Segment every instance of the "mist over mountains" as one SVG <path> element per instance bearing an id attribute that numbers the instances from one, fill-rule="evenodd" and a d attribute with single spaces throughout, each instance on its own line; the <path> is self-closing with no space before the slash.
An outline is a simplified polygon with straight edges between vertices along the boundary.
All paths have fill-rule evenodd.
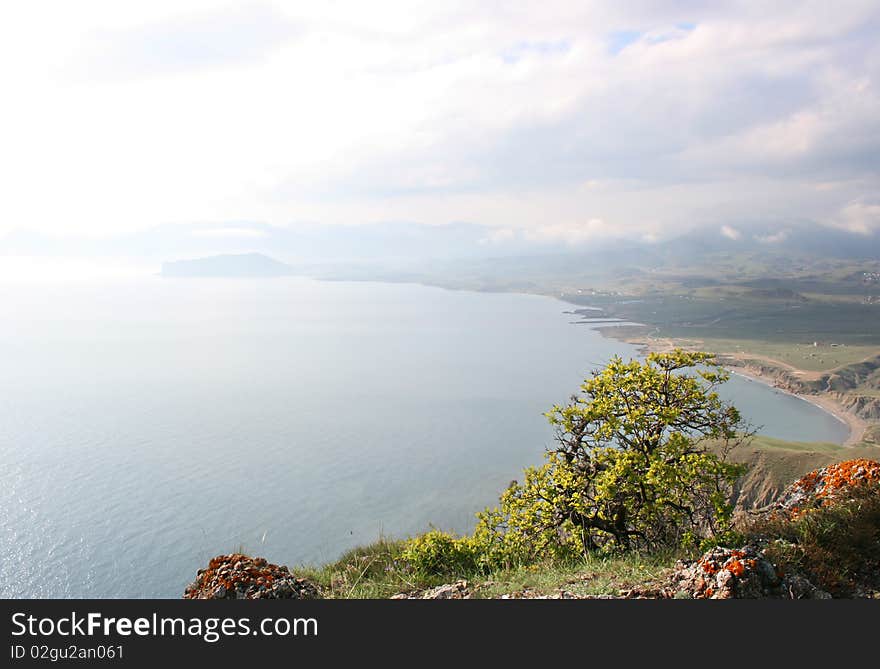
<path id="1" fill-rule="evenodd" d="M 750 223 L 698 229 L 686 234 L 659 241 L 599 238 L 574 244 L 559 240 L 535 240 L 522 231 L 465 223 L 432 226 L 412 223 L 388 223 L 353 225 L 320 225 L 281 227 L 247 221 L 218 224 L 168 224 L 113 238 L 52 238 L 20 230 L 0 239 L 0 255 L 102 258 L 128 258 L 159 267 L 162 263 L 225 254 L 261 253 L 291 266 L 300 273 L 363 278 L 422 271 L 455 272 L 466 266 L 509 277 L 526 276 L 531 272 L 569 272 L 625 270 L 642 271 L 666 267 L 689 266 L 713 255 L 746 254 L 771 262 L 776 257 L 790 261 L 798 257 L 868 260 L 880 258 L 880 236 L 861 234 L 808 222 L 782 226 Z"/>

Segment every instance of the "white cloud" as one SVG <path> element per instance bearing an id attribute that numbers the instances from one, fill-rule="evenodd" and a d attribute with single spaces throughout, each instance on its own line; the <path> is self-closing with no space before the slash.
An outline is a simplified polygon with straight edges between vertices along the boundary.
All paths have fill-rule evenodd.
<path id="1" fill-rule="evenodd" d="M 826 222 L 831 225 L 860 235 L 871 235 L 880 231 L 880 200 L 864 198 L 849 203 L 841 209 L 835 217 Z"/>
<path id="2" fill-rule="evenodd" d="M 230 238 L 260 238 L 266 236 L 265 230 L 249 228 L 221 227 L 219 228 L 196 229 L 191 233 L 197 237 Z"/>
<path id="3" fill-rule="evenodd" d="M 525 229 L 522 234 L 526 240 L 541 242 L 561 243 L 571 246 L 575 246 L 600 239 L 604 239 L 621 236 L 621 230 L 599 218 L 593 218 L 582 221 L 563 223 L 546 224 Z"/>
<path id="4" fill-rule="evenodd" d="M 23 228 L 56 234 L 108 235 L 167 222 L 258 220 L 282 226 L 297 221 L 328 223 L 405 220 L 436 224 L 460 219 L 521 231 L 524 238 L 576 243 L 599 236 L 639 236 L 756 215 L 782 220 L 822 218 L 850 230 L 871 229 L 870 212 L 839 210 L 880 184 L 880 51 L 876 31 L 880 10 L 873 2 L 738 3 L 735 10 L 719 3 L 622 3 L 546 0 L 503 7 L 461 2 L 292 3 L 190 0 L 129 3 L 86 1 L 9 5 L 0 28 L 0 75 L 5 83 L 3 120 L 0 124 L 0 231 Z M 630 35 L 621 50 L 608 47 L 620 31 Z"/>
<path id="5" fill-rule="evenodd" d="M 765 244 L 778 244 L 787 240 L 790 234 L 789 230 L 785 229 L 774 233 L 763 235 L 755 235 L 754 239 L 760 243 Z"/>
<path id="6" fill-rule="evenodd" d="M 743 234 L 739 230 L 731 226 L 727 225 L 722 225 L 720 229 L 721 235 L 731 240 L 739 240 Z"/>

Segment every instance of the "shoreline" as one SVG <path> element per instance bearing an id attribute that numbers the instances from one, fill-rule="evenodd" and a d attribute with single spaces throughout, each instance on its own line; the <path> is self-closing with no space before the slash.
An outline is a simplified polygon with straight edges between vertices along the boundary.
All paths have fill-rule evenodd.
<path id="1" fill-rule="evenodd" d="M 726 371 L 750 379 L 807 402 L 826 412 L 847 426 L 850 434 L 840 445 L 848 448 L 862 443 L 865 434 L 869 426 L 868 422 L 847 409 L 833 397 L 827 395 L 807 395 L 795 393 L 777 386 L 771 378 L 754 371 L 744 366 L 722 365 Z M 645 353 L 654 352 L 667 352 L 682 342 L 677 342 L 672 338 L 666 338 L 654 340 L 649 336 L 633 337 L 621 337 L 620 340 L 638 347 Z M 614 338 L 613 328 L 597 328 L 604 336 Z"/>
<path id="2" fill-rule="evenodd" d="M 848 437 L 840 445 L 849 447 L 861 443 L 868 426 L 867 422 L 846 409 L 832 397 L 819 395 L 805 395 L 791 392 L 774 384 L 771 379 L 741 367 L 723 366 L 729 372 L 765 385 L 785 394 L 801 399 L 826 412 L 842 423 L 846 425 L 849 431 Z"/>
<path id="3" fill-rule="evenodd" d="M 776 385 L 772 379 L 742 367 L 722 365 L 726 371 L 757 381 L 789 395 L 799 398 L 826 412 L 847 426 L 850 434 L 840 445 L 846 447 L 850 447 L 861 444 L 870 423 L 848 410 L 833 397 L 826 395 L 804 395 L 790 392 Z M 585 319 L 575 323 L 590 325 L 603 336 L 635 346 L 643 353 L 656 352 L 667 352 L 677 347 L 688 348 L 683 343 L 671 337 L 661 338 L 654 338 L 647 334 L 637 337 L 629 335 L 620 336 L 620 332 L 614 332 L 619 325 L 649 327 L 644 324 L 624 322 L 620 324 L 592 323 Z M 570 301 L 563 295 L 542 291 L 513 290 L 502 288 L 477 288 L 445 285 L 429 281 L 401 281 L 390 279 L 382 279 L 379 283 L 407 283 L 448 290 L 461 290 L 473 292 L 512 293 L 550 298 L 572 307 L 566 314 L 577 315 L 577 309 L 593 311 L 600 315 L 604 309 Z M 768 359 L 772 363 L 784 366 L 780 361 Z M 324 281 L 333 279 L 312 277 L 318 280 Z M 341 279 L 357 282 L 359 279 Z M 374 279 L 360 279 L 366 281 L 377 281 Z"/>

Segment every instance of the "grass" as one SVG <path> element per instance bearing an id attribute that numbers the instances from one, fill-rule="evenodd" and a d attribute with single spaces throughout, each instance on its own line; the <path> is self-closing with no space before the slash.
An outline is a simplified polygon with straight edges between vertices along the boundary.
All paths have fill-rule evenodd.
<path id="1" fill-rule="evenodd" d="M 334 562 L 320 567 L 304 566 L 293 570 L 297 576 L 307 578 L 318 585 L 326 597 L 341 599 L 384 599 L 399 593 L 416 594 L 439 585 L 467 579 L 472 598 L 498 598 L 504 595 L 537 597 L 558 595 L 562 591 L 578 596 L 619 596 L 623 591 L 663 581 L 671 572 L 677 559 L 696 557 L 681 551 L 664 551 L 652 553 L 629 553 L 617 555 L 590 554 L 582 559 L 519 565 L 486 573 L 474 570 L 430 576 L 414 572 L 402 559 L 405 541 L 381 537 L 375 543 L 351 549 Z M 880 460 L 880 448 L 870 446 L 846 447 L 831 443 L 790 442 L 757 435 L 748 445 L 734 451 L 733 459 L 750 465 L 740 493 L 759 507 L 776 498 L 782 489 L 807 472 L 834 462 L 861 457 Z"/>
<path id="2" fill-rule="evenodd" d="M 839 455 L 847 459 L 851 459 L 851 454 L 855 451 L 853 447 L 850 447 L 828 442 L 795 442 L 778 439 L 761 435 L 756 435 L 749 444 L 749 447 L 754 449 L 771 452 L 786 451 L 797 451 L 826 454 L 831 455 Z"/>
<path id="3" fill-rule="evenodd" d="M 747 534 L 759 538 L 776 538 L 769 544 L 768 554 L 772 561 L 784 571 L 795 570 L 807 574 L 814 583 L 836 596 L 851 596 L 853 592 L 866 587 L 874 591 L 880 585 L 880 523 L 880 498 L 875 487 L 864 487 L 852 493 L 850 498 L 831 505 L 810 508 L 791 518 L 774 515 L 762 517 L 747 528 Z"/>
<path id="4" fill-rule="evenodd" d="M 476 590 L 475 596 L 489 598 L 511 593 L 526 591 L 535 595 L 553 595 L 562 590 L 578 596 L 619 595 L 620 591 L 661 579 L 670 573 L 675 562 L 682 555 L 674 552 L 646 554 L 633 553 L 619 556 L 606 556 L 592 555 L 579 562 L 564 564 L 538 564 L 496 572 L 479 580 L 486 585 Z"/>
<path id="5" fill-rule="evenodd" d="M 574 304 L 601 307 L 606 315 L 645 324 L 653 328 L 657 336 L 683 339 L 745 343 L 778 344 L 789 347 L 814 343 L 843 344 L 853 348 L 880 348 L 880 308 L 874 305 L 816 302 L 796 303 L 736 298 L 704 298 L 672 294 L 656 294 L 636 297 L 580 295 L 566 295 L 565 299 Z M 835 359 L 837 351 L 833 349 L 831 359 Z"/>
<path id="6" fill-rule="evenodd" d="M 316 582 L 328 598 L 387 598 L 398 593 L 412 593 L 461 579 L 470 581 L 472 597 L 495 597 L 527 591 L 532 595 L 552 595 L 564 590 L 578 596 L 617 595 L 621 591 L 662 578 L 683 554 L 674 552 L 615 555 L 592 554 L 580 560 L 553 563 L 544 562 L 483 573 L 475 570 L 431 576 L 414 573 L 402 559 L 404 541 L 381 537 L 375 543 L 351 549 L 334 562 L 319 567 L 306 566 L 293 570 L 297 575 Z M 747 444 L 733 451 L 732 460 L 748 464 L 749 470 L 741 483 L 739 495 L 747 508 L 760 507 L 772 500 L 789 484 L 808 472 L 835 462 L 862 457 L 880 461 L 880 448 L 867 445 L 852 447 L 820 442 L 791 442 L 758 435 Z"/>
<path id="7" fill-rule="evenodd" d="M 785 363 L 795 368 L 807 371 L 822 372 L 861 361 L 880 352 L 878 346 L 842 345 L 833 346 L 827 342 L 815 342 L 819 345 L 814 347 L 812 342 L 771 342 L 751 339 L 735 340 L 719 338 L 706 338 L 699 341 L 698 346 L 707 351 L 717 353 L 731 353 L 748 354 L 765 357 Z"/>
<path id="8" fill-rule="evenodd" d="M 351 550 L 335 562 L 321 567 L 303 567 L 293 570 L 297 576 L 308 578 L 320 586 L 328 598 L 388 598 L 397 593 L 413 593 L 464 578 L 472 584 L 472 596 L 476 598 L 497 598 L 503 595 L 527 591 L 533 595 L 553 595 L 563 590 L 579 596 L 617 595 L 621 591 L 660 578 L 670 571 L 680 554 L 673 552 L 650 554 L 633 553 L 617 556 L 592 555 L 582 560 L 559 563 L 540 563 L 499 570 L 490 573 L 474 572 L 433 576 L 424 576 L 412 573 L 400 560 L 404 541 L 381 538 L 374 543 Z"/>

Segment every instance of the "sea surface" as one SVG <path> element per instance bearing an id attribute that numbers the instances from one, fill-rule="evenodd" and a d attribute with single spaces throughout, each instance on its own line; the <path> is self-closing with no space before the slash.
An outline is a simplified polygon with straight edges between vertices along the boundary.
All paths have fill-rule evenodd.
<path id="1" fill-rule="evenodd" d="M 322 282 L 301 278 L 259 280 L 167 279 L 152 276 L 97 282 L 0 283 L 0 597 L 177 597 L 211 556 L 240 549 L 288 565 L 329 561 L 348 548 L 384 536 L 403 537 L 433 527 L 462 532 L 472 529 L 475 512 L 491 503 L 524 466 L 538 463 L 553 434 L 542 413 L 574 392 L 584 376 L 614 355 L 637 356 L 635 349 L 573 322 L 570 305 L 547 297 L 455 291 L 401 284 Z M 724 392 L 764 434 L 797 440 L 844 441 L 848 429 L 820 408 L 757 383 L 735 376 Z"/>

